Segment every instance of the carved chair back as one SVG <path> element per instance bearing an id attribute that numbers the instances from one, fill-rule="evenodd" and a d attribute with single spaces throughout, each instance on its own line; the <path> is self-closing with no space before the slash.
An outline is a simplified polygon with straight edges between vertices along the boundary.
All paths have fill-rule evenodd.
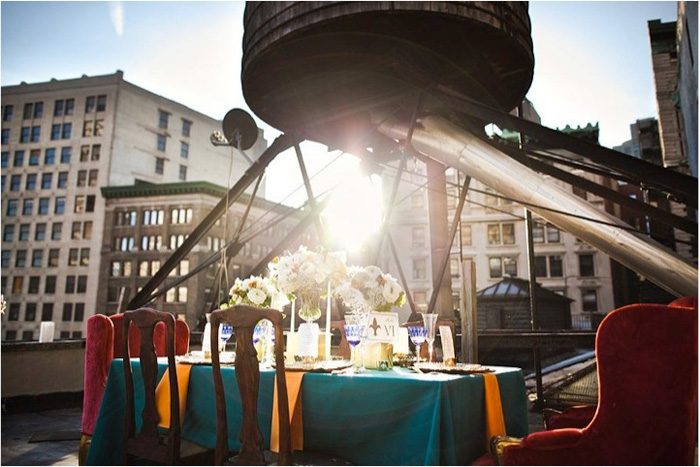
<path id="1" fill-rule="evenodd" d="M 225 323 L 233 326 L 236 342 L 235 370 L 237 383 L 240 392 L 242 409 L 242 424 L 239 436 L 241 446 L 237 461 L 239 465 L 265 465 L 262 447 L 263 438 L 259 428 L 257 406 L 260 377 L 257 355 L 253 342 L 254 326 L 262 319 L 269 319 L 274 324 L 276 375 L 279 429 L 279 454 L 278 465 L 288 465 L 291 461 L 291 445 L 288 402 L 286 380 L 284 370 L 284 342 L 282 316 L 278 310 L 244 305 L 237 305 L 227 309 L 214 311 L 210 317 L 211 329 L 212 369 L 215 391 L 217 415 L 217 436 L 215 452 L 215 465 L 222 465 L 229 457 L 225 393 L 221 371 L 218 349 L 218 330 L 220 324 Z"/>
<path id="2" fill-rule="evenodd" d="M 125 464 L 130 462 L 134 456 L 163 464 L 172 465 L 179 461 L 180 449 L 180 431 L 178 386 L 175 364 L 175 319 L 172 314 L 148 308 L 141 308 L 136 310 L 124 312 L 123 329 L 124 373 L 126 389 L 126 410 L 123 451 Z M 154 342 L 155 326 L 162 321 L 165 325 L 166 355 L 168 359 L 170 390 L 170 426 L 166 445 L 158 432 L 159 417 L 157 413 L 155 396 L 158 370 L 158 365 Z M 141 331 L 141 337 L 139 357 L 144 389 L 144 406 L 142 414 L 142 427 L 139 433 L 135 433 L 134 383 L 131 364 L 129 342 L 129 328 L 132 323 Z"/>

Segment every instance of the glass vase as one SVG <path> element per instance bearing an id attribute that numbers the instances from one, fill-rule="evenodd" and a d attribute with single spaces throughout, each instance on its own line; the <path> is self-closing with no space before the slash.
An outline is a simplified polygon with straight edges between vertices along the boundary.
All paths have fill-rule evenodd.
<path id="1" fill-rule="evenodd" d="M 299 317 L 310 323 L 320 318 L 322 314 L 321 310 L 319 306 L 320 294 L 318 291 L 307 291 L 299 293 L 301 304 L 298 313 Z"/>

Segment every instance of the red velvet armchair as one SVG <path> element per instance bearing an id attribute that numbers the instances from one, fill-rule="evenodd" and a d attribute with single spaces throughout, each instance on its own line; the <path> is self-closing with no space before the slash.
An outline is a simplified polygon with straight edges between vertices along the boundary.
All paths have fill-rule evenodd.
<path id="1" fill-rule="evenodd" d="M 562 412 L 545 409 L 548 412 L 542 412 L 545 419 L 545 429 L 549 430 L 563 428 L 583 428 L 587 426 L 593 418 L 597 409 L 597 405 L 582 405 L 569 408 Z M 669 303 L 669 306 L 680 307 L 687 307 L 694 308 L 697 312 L 698 306 L 698 297 L 681 297 Z"/>
<path id="2" fill-rule="evenodd" d="M 109 316 L 98 314 L 91 316 L 87 322 L 85 357 L 83 409 L 79 459 L 82 466 L 87 451 L 97 418 L 106 382 L 111 361 L 115 358 L 122 358 L 123 315 L 121 313 Z M 181 355 L 188 352 L 190 334 L 188 325 L 183 321 L 177 320 L 175 331 L 175 347 L 176 355 Z M 133 325 L 129 332 L 129 338 L 130 356 L 139 357 L 141 336 L 140 331 Z M 163 323 L 159 323 L 154 332 L 154 339 L 157 355 L 165 356 L 165 331 Z"/>
<path id="3" fill-rule="evenodd" d="M 596 339 L 596 354 L 599 384 L 599 403 L 593 419 L 582 429 L 564 428 L 530 434 L 519 443 L 504 446 L 500 460 L 503 465 L 691 465 L 694 461 L 698 408 L 698 319 L 697 308 L 670 305 L 638 304 L 623 307 L 610 313 L 600 325 Z"/>

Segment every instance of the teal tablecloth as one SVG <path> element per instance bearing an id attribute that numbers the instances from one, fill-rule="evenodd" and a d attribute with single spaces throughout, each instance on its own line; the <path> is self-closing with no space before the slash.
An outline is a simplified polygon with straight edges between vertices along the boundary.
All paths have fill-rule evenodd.
<path id="1" fill-rule="evenodd" d="M 306 373 L 302 387 L 304 439 L 304 448 L 340 456 L 357 465 L 467 465 L 485 452 L 485 421 L 483 376 L 477 375 L 418 374 L 398 368 L 391 371 L 372 371 L 359 375 L 341 375 Z M 120 455 L 125 403 L 122 359 L 112 362 L 87 461 L 88 465 L 121 465 Z M 211 367 L 202 365 L 192 368 L 182 437 L 213 449 L 216 435 L 216 417 Z M 526 395 L 524 379 L 520 368 L 496 368 L 507 432 L 511 436 L 521 437 L 527 435 L 528 425 Z M 229 445 L 233 451 L 239 448 L 238 434 L 241 421 L 240 398 L 233 368 L 223 368 L 222 372 L 227 394 Z M 267 445 L 269 441 L 274 370 L 262 370 L 259 398 L 259 422 Z M 141 385 L 138 363 L 133 361 L 135 384 Z M 137 402 L 143 399 L 142 388 L 137 387 Z M 137 403 L 136 411 L 138 419 L 141 409 Z M 160 365 L 160 378 L 166 365 Z"/>

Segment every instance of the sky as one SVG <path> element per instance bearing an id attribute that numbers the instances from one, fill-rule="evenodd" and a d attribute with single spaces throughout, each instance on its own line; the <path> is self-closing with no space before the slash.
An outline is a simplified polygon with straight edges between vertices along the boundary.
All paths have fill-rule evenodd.
<path id="1" fill-rule="evenodd" d="M 26 82 L 30 83 L 113 73 L 121 69 L 127 81 L 220 120 L 232 108 L 248 109 L 241 92 L 240 77 L 244 2 L 1 2 L 1 31 L 0 80 L 3 86 Z M 527 96 L 533 103 L 545 126 L 555 128 L 599 123 L 601 145 L 612 147 L 630 139 L 629 125 L 638 119 L 657 116 L 647 24 L 648 20 L 676 21 L 676 2 L 552 2 L 530 1 L 530 12 L 535 59 L 534 79 Z M 297 184 L 289 180 L 289 169 L 295 162 L 294 154 L 281 154 L 268 170 L 268 197 L 278 202 Z M 329 162 L 329 156 L 314 145 L 303 149 L 309 158 L 309 172 L 313 173 Z M 328 179 L 340 177 L 355 162 L 344 159 L 334 166 Z M 269 143 L 280 133 L 255 117 Z M 297 190 L 297 199 L 304 199 L 303 190 Z M 280 188 L 274 194 L 270 187 Z"/>

